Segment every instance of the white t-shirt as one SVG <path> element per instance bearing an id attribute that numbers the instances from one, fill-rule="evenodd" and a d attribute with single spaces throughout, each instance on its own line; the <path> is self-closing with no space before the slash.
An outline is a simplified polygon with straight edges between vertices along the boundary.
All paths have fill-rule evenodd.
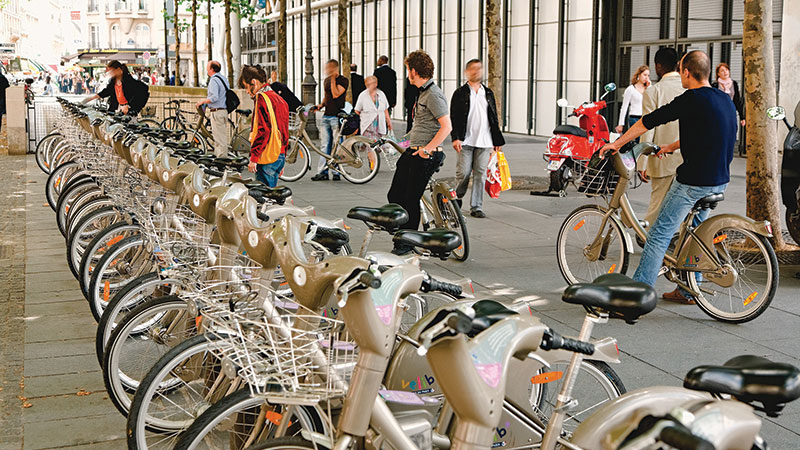
<path id="1" fill-rule="evenodd" d="M 466 131 L 463 145 L 481 148 L 489 148 L 493 147 L 493 141 L 491 136 L 490 127 L 488 119 L 488 106 L 485 89 L 481 85 L 477 92 L 470 86 L 470 106 L 467 119 Z"/>
<path id="2" fill-rule="evenodd" d="M 643 94 L 637 90 L 634 85 L 629 85 L 624 92 L 623 101 L 619 118 L 619 122 L 618 125 L 625 125 L 625 120 L 627 115 L 640 116 L 642 115 L 642 104 Z"/>

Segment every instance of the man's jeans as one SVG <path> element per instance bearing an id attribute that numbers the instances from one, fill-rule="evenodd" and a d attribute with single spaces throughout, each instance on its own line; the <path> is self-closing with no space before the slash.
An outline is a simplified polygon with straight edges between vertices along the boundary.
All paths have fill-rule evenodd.
<path id="1" fill-rule="evenodd" d="M 275 162 L 268 164 L 257 164 L 256 179 L 270 187 L 276 187 L 278 182 L 280 173 L 281 173 L 285 163 L 285 154 L 281 154 Z"/>
<path id="2" fill-rule="evenodd" d="M 471 191 L 471 211 L 475 211 L 482 210 L 484 186 L 487 178 L 487 169 L 493 148 L 482 148 L 463 145 L 461 152 L 458 153 L 458 157 L 456 173 L 456 179 L 460 181 L 456 189 L 457 196 L 460 200 L 465 196 L 471 175 L 473 179 L 473 183 Z"/>
<path id="3" fill-rule="evenodd" d="M 639 265 L 632 279 L 654 286 L 665 255 L 673 236 L 695 204 L 700 199 L 714 193 L 722 193 L 727 189 L 727 184 L 715 186 L 694 186 L 683 184 L 675 180 L 672 185 L 663 202 L 656 221 L 651 227 L 644 247 Z M 710 210 L 702 210 L 694 219 L 695 226 L 707 218 Z"/>
<path id="4" fill-rule="evenodd" d="M 333 147 L 333 138 L 339 127 L 339 119 L 335 116 L 323 116 L 319 131 L 321 140 L 321 150 L 328 155 L 330 155 Z M 319 173 L 328 174 L 327 165 L 327 160 L 320 156 L 319 158 L 317 172 Z M 332 175 L 338 175 L 338 172 L 334 171 Z"/>

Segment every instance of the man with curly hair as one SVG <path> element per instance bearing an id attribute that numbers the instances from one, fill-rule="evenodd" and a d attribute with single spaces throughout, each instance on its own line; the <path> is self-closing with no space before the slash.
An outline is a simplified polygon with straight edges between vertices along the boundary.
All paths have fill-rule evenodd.
<path id="1" fill-rule="evenodd" d="M 424 50 L 418 50 L 409 54 L 405 60 L 409 83 L 419 89 L 419 95 L 412 109 L 413 123 L 409 138 L 411 147 L 399 158 L 388 196 L 388 201 L 402 206 L 408 212 L 409 220 L 402 228 L 415 230 L 419 228 L 420 216 L 420 200 L 432 175 L 443 162 L 444 156 L 441 145 L 452 130 L 447 100 L 440 88 L 433 81 L 434 62 Z M 413 249 L 396 244 L 392 252 L 399 255 L 408 253 Z"/>

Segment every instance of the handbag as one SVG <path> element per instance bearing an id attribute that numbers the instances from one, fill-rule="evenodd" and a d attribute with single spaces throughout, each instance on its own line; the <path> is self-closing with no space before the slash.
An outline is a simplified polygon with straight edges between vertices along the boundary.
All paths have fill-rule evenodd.
<path id="1" fill-rule="evenodd" d="M 497 151 L 496 154 L 497 162 L 497 166 L 500 174 L 501 190 L 504 191 L 511 189 L 512 185 L 512 181 L 511 177 L 509 164 L 502 151 Z"/>
<path id="2" fill-rule="evenodd" d="M 494 199 L 499 198 L 500 193 L 502 190 L 502 183 L 500 170 L 498 166 L 498 159 L 497 152 L 494 152 L 491 157 L 487 169 L 487 176 L 485 184 L 485 190 L 490 197 Z"/>

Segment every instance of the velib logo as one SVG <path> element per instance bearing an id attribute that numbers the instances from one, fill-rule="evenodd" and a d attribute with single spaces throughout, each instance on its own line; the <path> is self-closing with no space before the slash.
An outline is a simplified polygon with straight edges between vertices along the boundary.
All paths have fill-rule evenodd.
<path id="1" fill-rule="evenodd" d="M 330 308 L 325 308 L 322 313 L 322 316 L 328 318 L 336 318 L 338 314 L 339 308 L 333 307 L 328 307 Z"/>
<path id="2" fill-rule="evenodd" d="M 495 429 L 495 433 L 492 445 L 492 448 L 503 447 L 507 445 L 505 440 L 502 440 L 508 435 L 509 431 L 510 423 L 506 422 L 503 427 L 498 427 Z"/>
<path id="3" fill-rule="evenodd" d="M 432 387 L 435 382 L 435 378 L 426 374 L 422 374 L 424 376 L 408 381 L 401 379 L 401 386 L 403 390 L 409 390 L 415 393 L 420 394 L 431 393 L 435 391 Z"/>
<path id="4" fill-rule="evenodd" d="M 700 260 L 700 256 L 687 256 L 684 266 L 687 267 L 696 267 Z"/>

